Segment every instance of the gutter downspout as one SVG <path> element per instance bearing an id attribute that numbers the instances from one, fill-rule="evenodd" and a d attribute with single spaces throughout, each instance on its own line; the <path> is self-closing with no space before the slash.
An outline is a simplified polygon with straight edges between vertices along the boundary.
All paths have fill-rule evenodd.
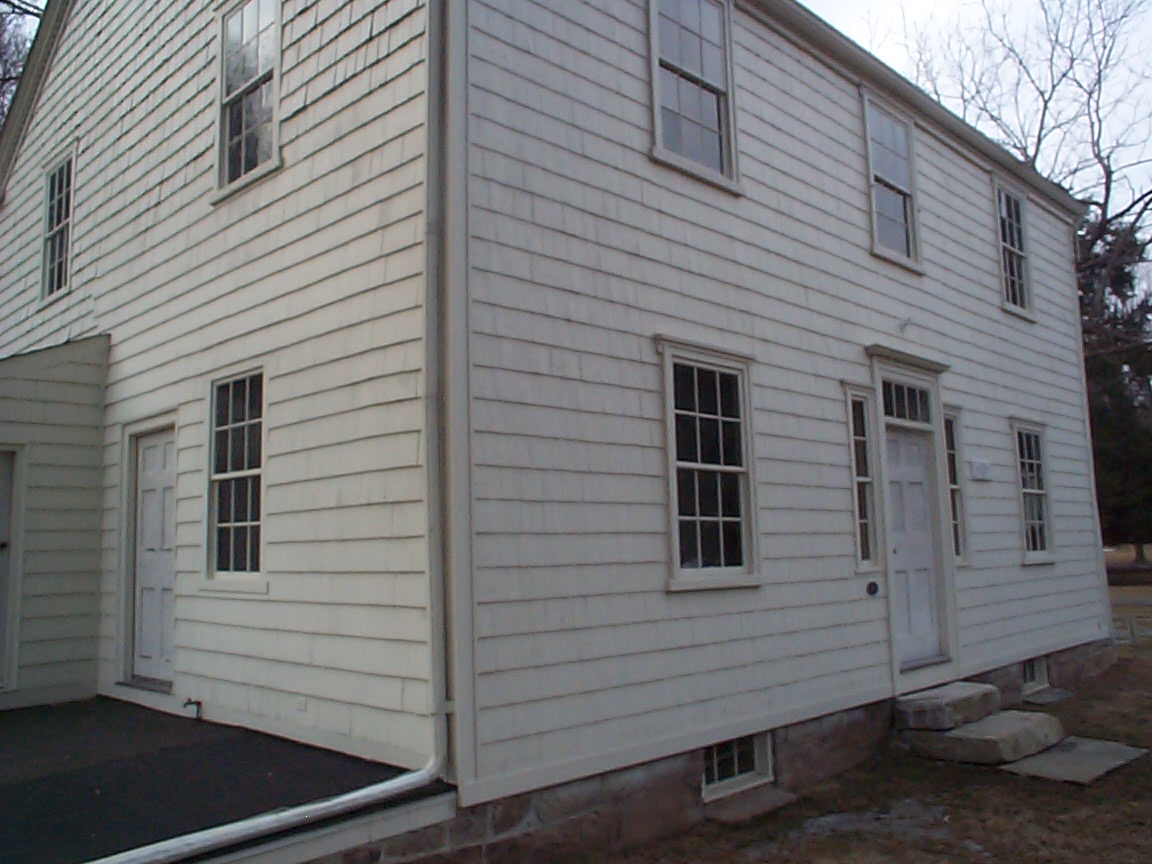
<path id="1" fill-rule="evenodd" d="M 334 797 L 222 825 L 97 859 L 87 864 L 169 864 L 297 829 L 379 805 L 424 788 L 442 778 L 449 769 L 447 715 L 452 709 L 448 688 L 451 672 L 447 646 L 447 555 L 448 533 L 442 524 L 429 519 L 430 649 L 440 680 L 432 680 L 435 701 L 433 755 L 423 768 Z M 447 63 L 447 0 L 430 0 L 427 27 L 429 70 L 427 97 L 429 107 L 428 166 L 426 194 L 428 223 L 426 235 L 427 366 L 426 370 L 428 479 L 429 513 L 441 513 L 446 496 L 440 486 L 446 483 L 446 465 L 441 453 L 445 431 L 440 409 L 444 387 L 441 353 L 441 305 L 438 298 L 445 289 L 442 258 L 445 253 L 444 224 L 447 196 L 443 176 L 445 134 L 440 119 L 447 99 L 445 84 Z"/>

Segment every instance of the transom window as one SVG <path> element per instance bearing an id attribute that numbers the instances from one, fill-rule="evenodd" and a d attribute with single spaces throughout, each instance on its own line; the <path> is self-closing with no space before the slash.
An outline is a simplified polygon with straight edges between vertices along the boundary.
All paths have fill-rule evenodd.
<path id="1" fill-rule="evenodd" d="M 1022 309 L 1029 309 L 1030 303 L 1024 240 L 1023 207 L 1021 199 L 1002 189 L 998 189 L 999 220 L 1004 286 L 1004 298 L 1006 303 Z"/>
<path id="2" fill-rule="evenodd" d="M 1016 429 L 1022 500 L 1025 553 L 1046 552 L 1049 548 L 1048 511 L 1042 434 L 1037 430 L 1027 429 Z"/>
<path id="3" fill-rule="evenodd" d="M 679 566 L 685 569 L 727 568 L 745 567 L 746 561 L 745 503 L 747 496 L 747 483 L 740 376 L 734 372 L 677 362 L 673 364 L 674 388 L 677 517 L 679 536 Z"/>
<path id="4" fill-rule="evenodd" d="M 231 183 L 273 158 L 273 82 L 277 51 L 276 0 L 250 0 L 223 17 L 223 47 L 222 130 L 223 147 L 221 175 L 224 184 Z"/>
<path id="5" fill-rule="evenodd" d="M 957 419 L 952 416 L 946 416 L 944 422 L 945 440 L 953 550 L 956 558 L 963 558 L 965 553 L 963 524 L 964 514 L 959 461 Z"/>
<path id="6" fill-rule="evenodd" d="M 48 174 L 46 181 L 46 207 L 42 281 L 44 294 L 47 298 L 68 288 L 70 276 L 69 267 L 69 257 L 71 229 L 73 176 L 73 159 L 68 157 Z"/>
<path id="7" fill-rule="evenodd" d="M 868 399 L 862 395 L 855 395 L 850 398 L 852 455 L 852 463 L 855 488 L 855 514 L 857 526 L 857 549 L 859 562 L 863 564 L 874 562 L 875 512 L 875 495 L 869 431 L 869 415 L 870 405 Z"/>
<path id="8" fill-rule="evenodd" d="M 874 229 L 874 239 L 877 246 L 907 258 L 915 258 L 914 204 L 910 129 L 907 124 L 868 100 L 866 104 L 869 141 Z"/>
<path id="9" fill-rule="evenodd" d="M 923 423 L 931 423 L 930 396 L 928 390 L 884 380 L 882 388 L 885 417 L 901 420 Z"/>
<path id="10" fill-rule="evenodd" d="M 215 385 L 214 393 L 212 499 L 215 569 L 217 573 L 251 573 L 260 571 L 262 433 L 263 379 L 261 372 Z"/>
<path id="11" fill-rule="evenodd" d="M 724 4 L 715 0 L 652 0 L 658 4 L 656 16 L 658 69 L 657 95 L 660 119 L 659 143 L 669 151 L 720 174 L 731 174 L 728 134 L 728 91 L 727 30 Z"/>

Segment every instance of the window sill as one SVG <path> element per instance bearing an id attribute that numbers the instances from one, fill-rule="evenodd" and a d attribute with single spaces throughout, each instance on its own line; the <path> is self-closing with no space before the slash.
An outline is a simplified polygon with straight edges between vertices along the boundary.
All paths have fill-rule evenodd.
<path id="1" fill-rule="evenodd" d="M 283 167 L 283 161 L 277 148 L 271 159 L 266 163 L 256 168 L 224 187 L 217 189 L 209 198 L 209 203 L 214 206 L 228 199 L 271 175 Z"/>
<path id="2" fill-rule="evenodd" d="M 1006 301 L 1002 301 L 1001 306 L 1002 310 L 1006 313 L 1032 323 L 1036 322 L 1036 317 L 1030 310 L 1011 304 Z"/>
<path id="3" fill-rule="evenodd" d="M 40 311 L 60 302 L 67 296 L 72 295 L 72 288 L 69 286 L 60 289 L 49 295 L 45 295 L 41 289 L 39 304 L 36 311 Z"/>
<path id="4" fill-rule="evenodd" d="M 757 574 L 744 571 L 718 570 L 707 575 L 678 571 L 672 575 L 667 586 L 668 592 L 687 592 L 730 589 L 742 589 L 759 588 L 762 582 Z"/>
<path id="5" fill-rule="evenodd" d="M 653 161 L 671 168 L 737 196 L 741 196 L 745 194 L 742 186 L 739 181 L 705 167 L 661 146 L 655 145 L 650 152 L 650 156 Z"/>
<path id="6" fill-rule="evenodd" d="M 267 595 L 269 591 L 269 580 L 254 576 L 249 577 L 221 576 L 202 579 L 197 586 L 197 591 L 201 593 L 230 595 L 234 594 L 253 595 Z"/>
<path id="7" fill-rule="evenodd" d="M 871 249 L 871 254 L 875 257 L 879 258 L 904 269 L 917 275 L 924 275 L 925 271 L 918 261 L 887 249 L 874 243 Z"/>
<path id="8" fill-rule="evenodd" d="M 772 775 L 765 773 L 755 773 L 703 787 L 701 800 L 705 803 L 712 803 L 757 788 L 773 784 L 776 780 Z"/>
<path id="9" fill-rule="evenodd" d="M 1022 562 L 1022 566 L 1034 566 L 1051 565 L 1056 563 L 1054 554 L 1050 551 L 1045 552 L 1025 553 Z"/>

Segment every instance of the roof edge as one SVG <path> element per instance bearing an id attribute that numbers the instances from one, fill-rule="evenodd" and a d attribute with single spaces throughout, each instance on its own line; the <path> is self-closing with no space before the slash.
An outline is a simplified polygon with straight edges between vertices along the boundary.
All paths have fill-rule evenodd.
<path id="1" fill-rule="evenodd" d="M 859 76 L 862 83 L 871 85 L 906 104 L 964 142 L 999 168 L 1030 187 L 1056 207 L 1079 221 L 1087 207 L 1062 187 L 1042 175 L 932 98 L 928 94 L 795 0 L 737 0 L 752 10 L 763 13 L 808 44 Z"/>
<path id="2" fill-rule="evenodd" d="M 22 74 L 0 134 L 0 208 L 4 203 L 10 174 L 34 108 L 72 4 L 72 0 L 47 0 L 34 41 L 25 62 Z"/>

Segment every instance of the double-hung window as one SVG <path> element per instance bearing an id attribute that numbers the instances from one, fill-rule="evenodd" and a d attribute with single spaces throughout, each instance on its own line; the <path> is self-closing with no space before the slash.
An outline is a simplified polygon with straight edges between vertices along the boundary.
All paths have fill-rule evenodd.
<path id="1" fill-rule="evenodd" d="M 1014 428 L 1016 441 L 1020 481 L 1022 516 L 1022 525 L 1025 560 L 1046 557 L 1051 548 L 1050 521 L 1043 433 L 1041 429 L 1019 425 Z"/>
<path id="2" fill-rule="evenodd" d="M 261 476 L 263 449 L 263 374 L 255 373 L 219 383 L 214 386 L 211 500 L 214 569 L 217 574 L 245 574 L 260 572 L 262 499 Z"/>
<path id="3" fill-rule="evenodd" d="M 278 51 L 278 2 L 274 0 L 248 0 L 226 11 L 222 18 L 222 48 L 220 141 L 220 186 L 226 186 L 255 171 L 262 166 L 275 164 L 276 133 L 274 120 L 276 92 L 276 71 Z"/>
<path id="4" fill-rule="evenodd" d="M 866 98 L 865 102 L 868 134 L 874 240 L 874 250 L 884 255 L 893 255 L 903 259 L 914 260 L 918 257 L 917 246 L 911 129 L 908 123 Z"/>
<path id="5" fill-rule="evenodd" d="M 652 0 L 652 12 L 656 131 L 655 155 L 688 170 L 702 169 L 730 180 L 735 177 L 729 57 L 728 0 Z"/>
<path id="6" fill-rule="evenodd" d="M 73 159 L 70 155 L 48 172 L 45 183 L 46 203 L 42 263 L 42 281 L 43 297 L 48 298 L 67 290 L 70 280 L 70 257 L 73 198 Z"/>
<path id="7" fill-rule="evenodd" d="M 953 552 L 956 559 L 961 560 L 965 558 L 966 553 L 963 494 L 960 471 L 959 430 L 959 421 L 956 414 L 947 414 L 944 419 L 945 447 L 950 508 L 950 517 Z"/>
<path id="8" fill-rule="evenodd" d="M 749 412 L 745 389 L 747 368 L 698 352 L 682 353 L 665 344 L 666 370 L 672 387 L 666 397 L 669 422 L 669 461 L 672 511 L 673 588 L 723 587 L 738 584 L 751 584 L 750 574 L 755 570 L 752 479 L 750 473 Z"/>
<path id="9" fill-rule="evenodd" d="M 1030 309 L 1031 303 L 1024 233 L 1024 206 L 1021 198 L 1001 188 L 997 188 L 998 218 L 1000 240 L 1004 298 L 1004 303 L 1007 307 L 1025 310 Z"/>

